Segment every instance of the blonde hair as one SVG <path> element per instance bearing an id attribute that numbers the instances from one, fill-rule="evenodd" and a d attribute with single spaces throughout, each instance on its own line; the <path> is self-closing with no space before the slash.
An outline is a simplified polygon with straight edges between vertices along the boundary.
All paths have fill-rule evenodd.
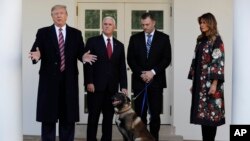
<path id="1" fill-rule="evenodd" d="M 51 9 L 51 16 L 52 14 L 55 9 L 65 9 L 67 15 L 67 9 L 66 5 L 54 5 Z"/>

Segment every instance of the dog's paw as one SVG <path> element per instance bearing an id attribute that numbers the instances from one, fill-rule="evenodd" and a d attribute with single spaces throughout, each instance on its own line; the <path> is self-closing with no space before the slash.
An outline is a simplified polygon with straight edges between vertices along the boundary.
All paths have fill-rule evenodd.
<path id="1" fill-rule="evenodd" d="M 135 138 L 135 140 L 133 141 L 142 141 L 142 138 Z"/>
<path id="2" fill-rule="evenodd" d="M 115 121 L 117 126 L 120 126 L 121 122 L 121 121 L 117 119 L 116 121 Z"/>

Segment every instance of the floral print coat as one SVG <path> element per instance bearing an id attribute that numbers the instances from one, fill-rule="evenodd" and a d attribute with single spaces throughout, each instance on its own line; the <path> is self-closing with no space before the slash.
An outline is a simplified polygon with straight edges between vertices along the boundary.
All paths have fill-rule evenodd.
<path id="1" fill-rule="evenodd" d="M 191 114 L 190 119 L 190 123 L 211 126 L 219 126 L 225 123 L 225 119 L 224 96 L 224 90 L 223 86 L 224 80 L 224 45 L 219 35 L 217 35 L 214 43 L 210 42 L 207 37 L 203 37 L 202 39 L 198 40 L 196 45 L 194 58 L 193 58 L 189 73 L 188 78 L 189 79 L 193 80 L 192 97 Z M 208 93 L 213 80 L 218 80 L 217 89 L 214 95 Z"/>

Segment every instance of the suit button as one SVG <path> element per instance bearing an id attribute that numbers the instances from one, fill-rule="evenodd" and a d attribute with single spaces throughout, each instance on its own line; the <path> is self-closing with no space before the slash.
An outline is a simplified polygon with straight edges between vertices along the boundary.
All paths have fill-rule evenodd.
<path id="1" fill-rule="evenodd" d="M 55 62 L 54 64 L 57 65 L 59 63 Z"/>

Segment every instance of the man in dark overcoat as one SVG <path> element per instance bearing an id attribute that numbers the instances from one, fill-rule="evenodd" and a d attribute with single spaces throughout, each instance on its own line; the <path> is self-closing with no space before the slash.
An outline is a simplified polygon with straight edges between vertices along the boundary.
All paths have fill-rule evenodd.
<path id="1" fill-rule="evenodd" d="M 67 13 L 66 6 L 62 5 L 55 5 L 51 10 L 51 15 L 54 22 L 53 26 L 46 27 L 39 29 L 36 35 L 36 39 L 31 49 L 30 56 L 34 64 L 41 60 L 41 63 L 39 73 L 39 81 L 37 105 L 37 114 L 36 119 L 38 122 L 42 122 L 42 141 L 55 141 L 56 137 L 56 122 L 59 121 L 59 135 L 60 141 L 73 141 L 74 139 L 75 122 L 79 121 L 79 104 L 78 73 L 77 60 L 85 62 L 93 62 L 96 58 L 88 52 L 84 54 L 84 44 L 81 31 L 71 27 L 66 24 L 68 14 Z"/>

